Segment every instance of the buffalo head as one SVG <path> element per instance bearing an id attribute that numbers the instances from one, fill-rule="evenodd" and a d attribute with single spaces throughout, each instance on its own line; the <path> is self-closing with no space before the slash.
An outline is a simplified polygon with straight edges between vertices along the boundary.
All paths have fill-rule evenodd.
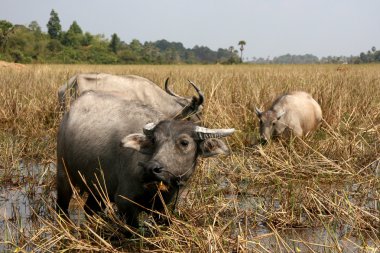
<path id="1" fill-rule="evenodd" d="M 284 123 L 280 120 L 286 112 L 284 111 L 277 112 L 273 110 L 269 110 L 264 112 L 260 111 L 256 106 L 255 111 L 259 119 L 259 122 L 260 138 L 263 143 L 270 141 L 271 137 L 276 135 L 282 132 L 285 127 Z"/>
<path id="2" fill-rule="evenodd" d="M 194 171 L 196 162 L 198 156 L 205 157 L 210 157 L 219 154 L 228 154 L 229 150 L 225 143 L 219 138 L 231 135 L 235 129 L 210 129 L 197 126 L 192 121 L 166 120 L 156 124 L 150 123 L 144 126 L 143 130 L 143 134 L 139 133 L 131 134 L 123 138 L 121 142 L 122 147 L 135 149 L 142 153 L 147 155 L 147 159 L 138 163 L 144 172 L 146 183 L 153 182 L 159 183 L 163 182 L 166 186 L 179 186 L 188 180 Z"/>

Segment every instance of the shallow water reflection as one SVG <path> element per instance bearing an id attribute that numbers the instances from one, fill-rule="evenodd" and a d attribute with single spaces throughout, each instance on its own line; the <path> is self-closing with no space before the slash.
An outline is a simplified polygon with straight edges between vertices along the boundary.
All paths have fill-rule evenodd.
<path id="1" fill-rule="evenodd" d="M 271 224 L 266 222 L 260 214 L 260 206 L 265 199 L 261 197 L 251 196 L 230 196 L 229 197 L 231 206 L 238 208 L 238 213 L 249 213 L 254 209 L 256 210 L 255 219 L 250 221 L 250 217 L 241 217 L 235 226 L 237 227 L 233 235 L 228 235 L 231 237 L 237 237 L 245 244 L 245 248 L 253 252 L 325 252 L 330 250 L 336 253 L 337 248 L 339 252 L 362 252 L 366 249 L 364 252 L 377 252 L 380 246 L 378 238 L 373 238 L 373 233 L 363 231 L 360 235 L 356 233 L 354 229 L 346 224 L 344 225 L 333 222 L 316 227 L 296 228 L 287 228 L 281 229 L 273 227 Z M 275 209 L 277 209 L 279 204 L 275 203 Z"/>
<path id="2" fill-rule="evenodd" d="M 234 221 L 234 228 L 230 234 L 222 235 L 237 241 L 251 251 L 264 252 L 322 252 L 330 249 L 334 252 L 338 249 L 343 252 L 360 252 L 364 249 L 368 252 L 376 252 L 380 247 L 378 238 L 372 238 L 370 233 L 355 234 L 354 229 L 347 224 L 327 223 L 318 227 L 306 228 L 290 228 L 282 229 L 274 228 L 264 217 L 263 206 L 270 207 L 273 212 L 281 211 L 280 202 L 275 199 L 254 194 L 248 190 L 250 186 L 243 180 L 239 186 L 243 193 L 236 194 L 226 193 L 230 183 L 225 177 L 218 180 L 218 191 L 223 192 L 222 199 L 226 204 L 226 208 L 239 214 L 239 218 Z M 19 184 L 0 186 L 0 252 L 14 250 L 17 246 L 27 250 L 33 250 L 36 246 L 28 243 L 28 239 L 45 225 L 40 218 L 51 220 L 51 213 L 49 209 L 54 206 L 55 196 L 54 182 L 55 178 L 55 164 L 37 165 L 20 163 L 20 169 L 21 173 L 17 175 Z M 75 224 L 83 221 L 84 217 L 83 211 L 79 208 L 70 208 L 70 215 Z M 354 184 L 346 187 L 351 192 L 356 192 L 360 186 Z M 376 198 L 365 204 L 370 208 L 376 208 Z M 346 198 L 350 201 L 357 201 L 357 197 L 353 195 Z M 183 199 L 187 194 L 181 194 Z"/>
<path id="3" fill-rule="evenodd" d="M 31 236 L 40 229 L 43 224 L 38 220 L 38 216 L 49 217 L 48 205 L 45 203 L 51 203 L 55 198 L 55 194 L 52 188 L 52 181 L 55 170 L 54 164 L 41 165 L 27 164 L 23 160 L 18 167 L 15 182 L 0 186 L 0 251 L 2 252 L 14 247 L 13 242 L 28 243 L 22 238 L 27 238 Z"/>

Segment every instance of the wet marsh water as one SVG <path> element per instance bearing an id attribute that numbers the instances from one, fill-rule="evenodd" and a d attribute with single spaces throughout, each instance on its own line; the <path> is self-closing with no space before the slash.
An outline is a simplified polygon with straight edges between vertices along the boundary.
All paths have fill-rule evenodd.
<path id="1" fill-rule="evenodd" d="M 23 238 L 28 238 L 34 235 L 34 233 L 40 229 L 42 225 L 38 217 L 49 217 L 49 209 L 55 198 L 55 194 L 52 188 L 51 180 L 55 172 L 54 164 L 42 165 L 30 164 L 20 161 L 18 168 L 14 168 L 17 172 L 13 183 L 3 184 L 0 187 L 0 243 L 1 241 L 0 249 L 6 249 L 12 241 L 23 241 Z"/>
<path id="2" fill-rule="evenodd" d="M 298 227 L 278 229 L 273 228 L 273 224 L 267 220 L 264 208 L 270 207 L 272 213 L 281 212 L 280 201 L 269 196 L 261 196 L 254 194 L 249 184 L 245 179 L 236 185 L 240 189 L 238 194 L 230 194 L 231 182 L 223 176 L 215 180 L 218 194 L 214 197 L 216 202 L 223 201 L 224 208 L 227 213 L 234 213 L 239 214 L 232 219 L 230 232 L 221 236 L 228 237 L 234 240 L 239 240 L 247 249 L 260 252 L 275 252 L 279 251 L 292 252 L 323 252 L 331 248 L 334 253 L 337 247 L 343 252 L 362 252 L 363 248 L 375 253 L 379 246 L 378 238 L 372 238 L 370 232 L 364 237 L 365 233 L 357 234 L 349 224 L 340 224 L 334 221 L 315 227 Z M 55 199 L 55 190 L 52 186 L 52 181 L 55 177 L 55 169 L 54 164 L 42 165 L 20 163 L 19 171 L 23 172 L 18 175 L 20 185 L 3 185 L 0 189 L 0 251 L 5 251 L 17 248 L 12 242 L 17 241 L 27 250 L 35 250 L 39 245 L 28 244 L 28 238 L 32 237 L 46 225 L 40 218 L 46 219 L 54 223 L 56 218 L 52 212 Z M 72 201 L 69 212 L 72 220 L 78 224 L 86 222 L 85 216 L 80 206 L 76 205 Z M 358 201 L 355 192 L 360 186 L 354 184 L 344 186 L 354 194 L 346 197 L 350 201 Z M 183 205 L 182 201 L 189 197 L 191 186 L 183 191 L 179 200 L 179 209 Z M 365 204 L 369 208 L 377 208 L 378 199 L 373 197 Z M 150 222 L 146 215 L 142 223 Z M 223 218 L 229 220 L 228 216 Z M 47 232 L 46 237 L 50 237 Z"/>

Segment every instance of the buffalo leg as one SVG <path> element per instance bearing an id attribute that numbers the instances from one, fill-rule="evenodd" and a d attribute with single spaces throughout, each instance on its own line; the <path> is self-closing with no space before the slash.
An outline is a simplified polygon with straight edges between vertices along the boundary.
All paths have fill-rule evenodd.
<path id="1" fill-rule="evenodd" d="M 65 214 L 68 218 L 68 209 L 71 197 L 72 197 L 73 191 L 70 184 L 69 180 L 65 171 L 62 167 L 64 167 L 60 164 L 58 164 L 57 171 L 57 176 L 56 180 L 57 188 L 57 194 L 56 211 L 61 214 Z"/>
<path id="2" fill-rule="evenodd" d="M 152 212 L 152 216 L 155 221 L 158 225 L 164 225 L 168 226 L 171 222 L 170 217 L 166 215 L 165 206 L 169 210 L 174 210 L 174 207 L 176 203 L 172 203 L 172 200 L 174 195 L 168 195 L 164 193 L 159 193 L 162 194 L 162 198 L 156 197 L 153 201 L 152 209 L 156 211 L 157 212 Z M 178 191 L 174 194 L 178 195 Z"/>
<path id="3" fill-rule="evenodd" d="M 102 203 L 99 196 L 98 198 L 95 197 L 91 194 L 90 193 L 86 201 L 84 208 L 85 212 L 89 215 L 91 215 L 102 210 Z"/>
<path id="4" fill-rule="evenodd" d="M 127 225 L 132 226 L 130 227 L 138 228 L 139 224 L 138 223 L 138 216 L 140 212 L 139 208 L 134 204 L 128 200 L 118 196 L 116 199 L 116 204 L 118 208 L 118 212 L 121 214 Z"/>
<path id="5" fill-rule="evenodd" d="M 138 216 L 140 211 L 139 210 L 136 206 L 131 203 L 125 203 L 125 201 L 121 207 L 119 202 L 118 206 L 118 210 L 120 214 L 124 220 L 127 225 L 133 230 L 133 228 L 137 228 L 139 227 Z M 125 229 L 121 232 L 127 237 L 131 237 L 133 236 L 133 232 L 129 229 Z"/>
<path id="6" fill-rule="evenodd" d="M 155 222 L 159 225 L 169 226 L 171 223 L 171 222 L 170 218 L 164 215 L 163 215 L 156 213 L 152 213 L 152 216 Z"/>

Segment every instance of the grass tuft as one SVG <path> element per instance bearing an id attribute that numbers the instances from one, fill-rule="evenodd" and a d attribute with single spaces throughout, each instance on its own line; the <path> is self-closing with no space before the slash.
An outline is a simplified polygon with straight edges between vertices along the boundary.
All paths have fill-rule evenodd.
<path id="1" fill-rule="evenodd" d="M 28 252 L 33 251 L 56 252 L 74 251 L 85 252 L 265 252 L 378 252 L 380 247 L 380 74 L 378 65 L 351 66 L 348 72 L 337 72 L 335 65 L 178 66 L 137 66 L 67 65 L 31 65 L 21 69 L 0 69 L 0 251 Z M 227 140 L 232 152 L 230 156 L 200 161 L 195 174 L 181 194 L 176 210 L 162 214 L 170 217 L 171 226 L 158 225 L 148 214 L 141 215 L 141 227 L 137 230 L 129 229 L 118 216 L 112 204 L 108 203 L 106 213 L 88 217 L 83 212 L 83 197 L 77 193 L 70 206 L 71 222 L 61 218 L 54 212 L 56 132 L 61 118 L 57 102 L 57 88 L 75 74 L 81 72 L 103 72 L 115 74 L 132 74 L 144 76 L 163 87 L 164 81 L 169 76 L 175 93 L 192 95 L 186 79 L 194 81 L 205 92 L 204 125 L 216 128 L 234 127 L 238 131 Z M 278 140 L 264 146 L 257 144 L 258 124 L 253 107 L 266 108 L 277 95 L 292 90 L 306 90 L 321 104 L 323 115 L 322 125 L 316 132 L 302 139 Z M 130 238 L 125 236 L 126 231 L 134 235 Z"/>

